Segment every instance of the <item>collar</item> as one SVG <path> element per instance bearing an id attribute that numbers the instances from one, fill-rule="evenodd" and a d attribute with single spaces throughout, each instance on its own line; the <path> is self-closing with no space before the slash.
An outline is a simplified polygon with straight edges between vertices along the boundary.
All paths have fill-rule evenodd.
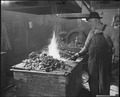
<path id="1" fill-rule="evenodd" d="M 94 34 L 99 33 L 103 33 L 103 31 L 101 30 L 94 30 Z"/>
<path id="2" fill-rule="evenodd" d="M 99 30 L 100 31 L 101 29 L 101 32 L 104 26 L 104 24 L 100 23 L 95 29 L 95 30 Z"/>

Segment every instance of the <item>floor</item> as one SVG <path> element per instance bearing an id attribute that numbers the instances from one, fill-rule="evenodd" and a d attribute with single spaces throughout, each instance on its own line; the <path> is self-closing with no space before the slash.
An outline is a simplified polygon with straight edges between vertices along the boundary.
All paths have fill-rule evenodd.
<path id="1" fill-rule="evenodd" d="M 110 87 L 110 96 L 114 96 L 118 95 L 119 91 L 119 79 L 117 75 L 116 77 L 116 73 L 113 78 L 112 76 L 112 79 Z M 88 80 L 88 76 L 85 72 L 83 76 L 82 77 L 82 78 L 84 81 L 83 80 L 84 84 L 83 82 L 83 87 L 89 91 L 90 91 L 88 82 L 85 81 Z M 85 97 L 87 97 L 86 95 Z"/>

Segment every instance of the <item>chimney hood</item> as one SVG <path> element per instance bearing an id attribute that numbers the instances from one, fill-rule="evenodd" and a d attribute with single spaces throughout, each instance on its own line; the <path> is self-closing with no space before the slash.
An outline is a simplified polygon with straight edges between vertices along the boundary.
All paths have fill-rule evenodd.
<path id="1" fill-rule="evenodd" d="M 43 0 L 45 1 L 41 0 L 27 0 L 23 1 L 17 0 L 19 1 L 9 1 L 9 4 L 5 5 L 6 4 L 2 4 L 1 7 L 2 10 L 11 11 L 24 13 L 33 14 L 39 15 L 52 14 L 59 14 L 74 13 L 81 13 L 82 9 L 76 2 L 75 0 Z"/>

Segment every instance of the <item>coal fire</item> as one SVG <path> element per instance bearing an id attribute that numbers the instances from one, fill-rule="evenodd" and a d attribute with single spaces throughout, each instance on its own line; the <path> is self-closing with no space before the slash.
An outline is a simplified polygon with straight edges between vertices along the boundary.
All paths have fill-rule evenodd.
<path id="1" fill-rule="evenodd" d="M 32 70 L 42 70 L 48 72 L 56 70 L 66 69 L 66 65 L 67 66 L 64 62 L 65 61 L 68 59 L 63 58 L 60 56 L 60 52 L 58 48 L 58 45 L 57 40 L 55 36 L 55 32 L 53 32 L 53 36 L 49 45 L 48 46 L 48 51 L 40 53 L 40 54 L 36 52 L 33 52 L 29 54 L 29 58 L 25 60 L 24 60 L 21 62 L 25 64 L 24 67 L 25 69 Z"/>

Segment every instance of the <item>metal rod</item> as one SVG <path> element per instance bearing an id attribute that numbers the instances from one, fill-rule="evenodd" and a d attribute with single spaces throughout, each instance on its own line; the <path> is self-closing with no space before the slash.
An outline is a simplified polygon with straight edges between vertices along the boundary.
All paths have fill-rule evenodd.
<path id="1" fill-rule="evenodd" d="M 13 86 L 14 86 L 14 84 L 10 84 L 10 85 L 5 88 L 5 89 L 1 91 L 1 95 L 2 94 L 6 91 Z"/>

